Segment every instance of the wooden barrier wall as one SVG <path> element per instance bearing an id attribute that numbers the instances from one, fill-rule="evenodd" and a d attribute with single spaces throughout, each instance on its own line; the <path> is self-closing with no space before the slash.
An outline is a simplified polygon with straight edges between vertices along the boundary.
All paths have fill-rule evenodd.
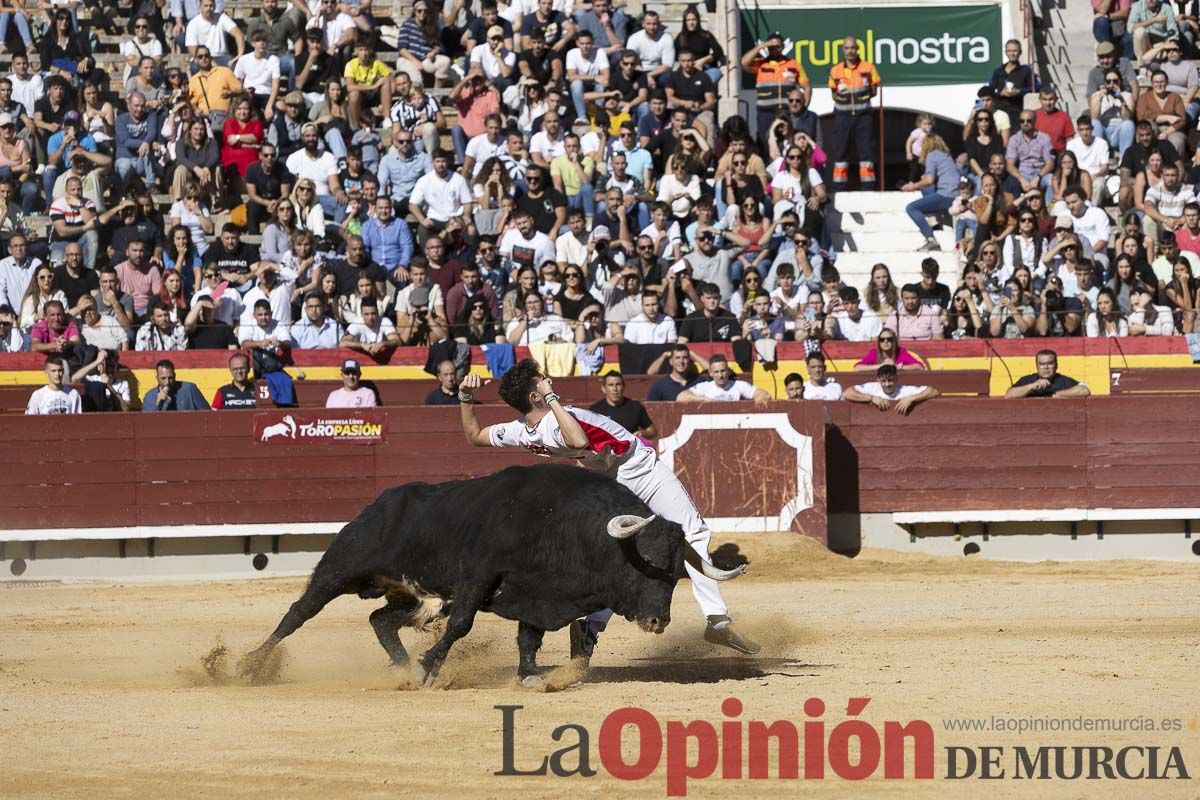
<path id="1" fill-rule="evenodd" d="M 772 517 L 798 494 L 795 448 L 782 437 L 790 430 L 812 437 L 812 504 L 790 526 L 824 541 L 826 501 L 830 512 L 855 513 L 978 509 L 1147 508 L 1195 505 L 1194 455 L 1200 444 L 1200 405 L 1190 396 L 1102 396 L 1081 400 L 940 399 L 920 406 L 909 418 L 850 403 L 711 404 L 703 406 L 652 404 L 649 409 L 667 443 L 675 440 L 675 469 L 708 518 Z M 457 408 L 389 408 L 389 437 L 385 445 L 301 445 L 284 448 L 256 444 L 251 436 L 254 412 L 104 415 L 0 418 L 0 442 L 7 462 L 0 474 L 0 529 L 325 521 L 348 520 L 384 488 L 415 480 L 440 481 L 483 474 L 535 458 L 520 451 L 471 448 L 462 438 Z M 499 406 L 483 406 L 479 412 L 484 425 L 512 418 L 512 412 Z M 685 443 L 671 436 L 682 428 L 691 431 Z M 767 430 L 753 427 L 774 413 Z"/>
<path id="2" fill-rule="evenodd" d="M 828 499 L 830 512 L 875 513 L 993 509 L 1120 508 L 1193 507 L 1200 480 L 1191 469 L 1200 443 L 1200 404 L 1187 395 L 1093 397 L 1079 400 L 942 399 L 921 405 L 909 418 L 881 412 L 872 407 L 842 403 L 825 404 L 832 426 L 827 436 Z"/>
<path id="3" fill-rule="evenodd" d="M 457 407 L 388 408 L 388 440 L 379 446 L 318 444 L 281 447 L 256 443 L 253 434 L 254 411 L 28 417 L 0 417 L 0 443 L 8 457 L 7 469 L 0 471 L 0 536 L 5 529 L 323 522 L 348 520 L 386 488 L 412 481 L 436 482 L 483 475 L 513 464 L 534 463 L 536 457 L 523 451 L 475 448 L 465 443 Z M 694 418 L 674 454 L 676 468 L 702 512 L 709 517 L 777 516 L 799 493 L 796 450 L 771 430 L 737 428 L 737 419 L 764 410 L 746 402 L 704 408 L 656 403 L 652 414 L 664 438 L 676 432 L 685 413 Z M 820 404 L 779 404 L 773 410 L 782 425 L 811 436 L 811 506 L 789 521 L 793 528 L 825 541 L 824 414 Z M 478 413 L 484 425 L 513 419 L 512 410 L 498 406 L 480 406 Z"/>

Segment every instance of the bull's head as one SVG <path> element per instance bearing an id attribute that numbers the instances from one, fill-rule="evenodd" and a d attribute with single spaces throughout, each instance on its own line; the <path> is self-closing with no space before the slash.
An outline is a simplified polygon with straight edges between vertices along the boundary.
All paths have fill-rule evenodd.
<path id="1" fill-rule="evenodd" d="M 709 578 L 718 581 L 730 580 L 743 574 L 745 570 L 744 565 L 730 570 L 719 569 L 706 559 L 702 557 L 689 546 L 684 548 L 684 559 L 686 563 Z M 642 517 L 627 514 L 614 517 L 610 519 L 607 528 L 608 534 L 614 538 L 622 540 L 632 537 L 655 520 L 657 515 Z"/>

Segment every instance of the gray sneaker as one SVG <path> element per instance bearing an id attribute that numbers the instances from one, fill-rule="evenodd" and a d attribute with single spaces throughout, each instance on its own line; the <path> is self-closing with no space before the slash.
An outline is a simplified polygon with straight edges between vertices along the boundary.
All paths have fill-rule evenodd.
<path id="1" fill-rule="evenodd" d="M 942 249 L 934 237 L 929 237 L 922 246 L 918 248 L 918 252 L 940 251 Z"/>
<path id="2" fill-rule="evenodd" d="M 570 624 L 570 657 L 572 661 L 580 661 L 584 667 L 588 666 L 598 639 L 598 634 L 592 628 L 587 619 L 579 619 Z"/>
<path id="3" fill-rule="evenodd" d="M 734 629 L 731 621 L 726 617 L 715 620 L 710 618 L 704 634 L 705 641 L 727 647 L 745 655 L 754 655 L 761 651 L 761 645 L 749 638 L 738 634 Z"/>

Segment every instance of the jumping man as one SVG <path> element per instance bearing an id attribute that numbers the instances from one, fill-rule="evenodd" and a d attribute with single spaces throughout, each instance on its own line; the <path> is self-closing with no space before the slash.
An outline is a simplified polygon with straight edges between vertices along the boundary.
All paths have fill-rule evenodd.
<path id="1" fill-rule="evenodd" d="M 656 452 L 612 420 L 589 411 L 562 405 L 550 379 L 542 375 L 535 359 L 525 359 L 506 372 L 498 390 L 503 401 L 524 415 L 521 419 L 482 428 L 473 406 L 473 392 L 483 384 L 478 374 L 465 376 L 459 394 L 463 431 L 470 444 L 481 447 L 522 447 L 538 454 L 579 459 L 584 467 L 610 475 L 633 492 L 657 514 L 681 525 L 690 548 L 706 563 L 711 532 L 685 490 L 671 470 L 659 462 Z M 697 602 L 708 619 L 704 639 L 750 655 L 758 652 L 761 646 L 734 630 L 717 582 L 690 563 L 685 564 Z M 590 658 L 596 642 L 612 613 L 607 609 L 576 622 L 572 629 L 572 657 Z"/>

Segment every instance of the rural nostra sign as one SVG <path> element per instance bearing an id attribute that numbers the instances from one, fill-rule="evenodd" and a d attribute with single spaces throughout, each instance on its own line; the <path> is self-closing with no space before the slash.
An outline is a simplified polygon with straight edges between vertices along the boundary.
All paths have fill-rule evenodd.
<path id="1" fill-rule="evenodd" d="M 759 8 L 741 10 L 741 52 L 745 52 L 755 41 L 776 30 L 795 45 L 790 55 L 806 70 L 814 88 L 826 87 L 830 68 L 841 60 L 841 41 L 850 34 L 859 40 L 861 57 L 876 64 L 884 86 L 923 86 L 949 84 L 986 83 L 993 69 L 1003 61 L 1003 30 L 999 5 L 850 6 L 833 7 Z M 742 85 L 753 86 L 752 77 Z"/>

